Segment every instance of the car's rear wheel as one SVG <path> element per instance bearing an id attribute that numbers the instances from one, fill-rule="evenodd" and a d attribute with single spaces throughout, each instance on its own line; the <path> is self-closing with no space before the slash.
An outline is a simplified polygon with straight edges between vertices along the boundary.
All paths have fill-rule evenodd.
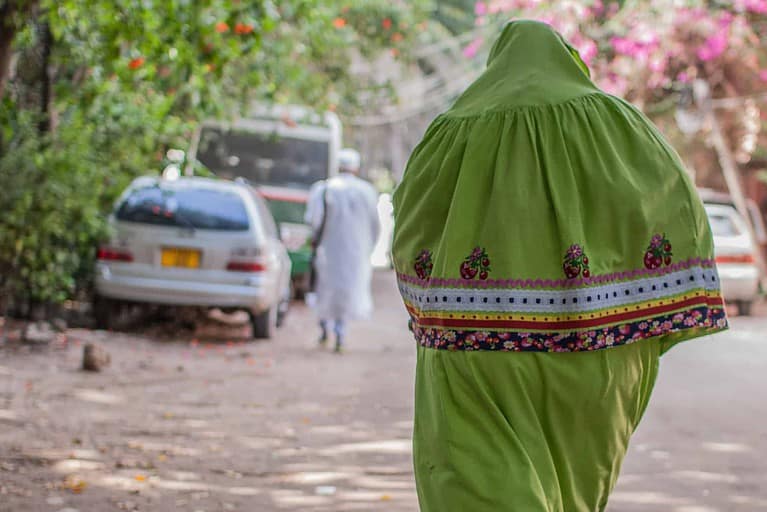
<path id="1" fill-rule="evenodd" d="M 750 316 L 752 310 L 753 302 L 748 300 L 740 300 L 736 302 L 738 315 L 743 316 Z"/>
<path id="2" fill-rule="evenodd" d="M 268 339 L 272 337 L 277 326 L 278 311 L 278 307 L 274 306 L 263 312 L 256 314 L 251 312 L 250 317 L 254 339 Z"/>
<path id="3" fill-rule="evenodd" d="M 120 312 L 120 305 L 118 301 L 97 295 L 93 300 L 93 315 L 96 328 L 106 330 L 113 329 Z"/>

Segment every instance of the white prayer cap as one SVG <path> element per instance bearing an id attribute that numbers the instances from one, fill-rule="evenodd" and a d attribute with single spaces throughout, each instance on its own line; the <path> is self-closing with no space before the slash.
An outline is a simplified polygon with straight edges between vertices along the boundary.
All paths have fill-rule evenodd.
<path id="1" fill-rule="evenodd" d="M 357 172 L 360 168 L 361 162 L 361 157 L 358 151 L 350 148 L 344 148 L 339 153 L 339 169 L 343 171 Z"/>

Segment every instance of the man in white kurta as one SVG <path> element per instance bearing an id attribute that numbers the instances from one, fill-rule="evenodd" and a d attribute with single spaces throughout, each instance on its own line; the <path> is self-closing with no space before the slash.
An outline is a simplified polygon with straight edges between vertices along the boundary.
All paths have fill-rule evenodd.
<path id="1" fill-rule="evenodd" d="M 320 343 L 326 343 L 331 326 L 336 336 L 336 351 L 341 352 L 347 321 L 367 317 L 372 311 L 373 306 L 371 290 L 372 268 L 370 258 L 380 230 L 377 209 L 377 192 L 373 186 L 357 176 L 360 169 L 360 155 L 355 150 L 345 149 L 339 153 L 339 175 L 326 181 L 319 182 L 312 187 L 307 207 L 306 221 L 320 237 L 315 262 L 317 278 L 314 297 L 311 302 L 320 320 L 321 334 Z"/>

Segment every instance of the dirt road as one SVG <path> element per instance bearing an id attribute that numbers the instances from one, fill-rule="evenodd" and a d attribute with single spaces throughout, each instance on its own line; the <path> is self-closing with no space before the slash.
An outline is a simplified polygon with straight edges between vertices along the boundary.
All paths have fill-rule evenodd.
<path id="1" fill-rule="evenodd" d="M 239 328 L 210 341 L 185 335 L 172 337 L 71 330 L 51 349 L 0 352 L 0 511 L 102 512 L 116 510 L 167 511 L 225 511 L 268 512 L 286 510 L 415 512 L 417 508 L 410 458 L 414 350 L 391 272 L 378 272 L 374 278 L 378 309 L 373 321 L 356 324 L 351 329 L 347 352 L 341 356 L 316 348 L 314 320 L 302 305 L 297 305 L 275 341 L 251 342 L 235 338 Z M 664 361 L 654 400 L 636 436 L 611 505 L 610 512 L 734 512 L 767 510 L 767 430 L 763 426 L 767 413 L 767 344 L 764 319 L 736 319 L 734 330 L 717 340 L 706 340 L 675 349 Z M 112 355 L 112 367 L 97 375 L 78 370 L 84 342 L 100 341 Z"/>

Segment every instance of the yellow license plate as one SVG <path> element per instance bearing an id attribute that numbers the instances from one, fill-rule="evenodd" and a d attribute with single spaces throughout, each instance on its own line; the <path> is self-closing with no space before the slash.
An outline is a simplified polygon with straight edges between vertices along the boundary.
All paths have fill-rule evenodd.
<path id="1" fill-rule="evenodd" d="M 201 254 L 200 250 L 171 248 L 167 248 L 162 250 L 161 261 L 162 266 L 167 267 L 199 268 L 200 264 Z"/>

